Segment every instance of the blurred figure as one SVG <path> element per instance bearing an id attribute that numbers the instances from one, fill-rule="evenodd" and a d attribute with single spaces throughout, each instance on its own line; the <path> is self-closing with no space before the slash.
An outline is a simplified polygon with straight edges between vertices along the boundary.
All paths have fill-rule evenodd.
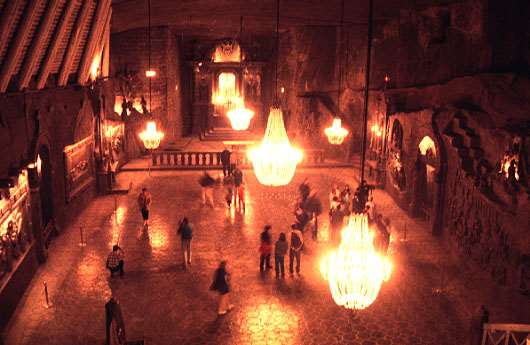
<path id="1" fill-rule="evenodd" d="M 105 305 L 106 332 L 106 345 L 126 345 L 126 337 L 123 317 L 120 305 L 117 299 L 112 296 Z"/>
<path id="2" fill-rule="evenodd" d="M 245 183 L 240 183 L 242 184 L 238 187 L 237 188 L 237 205 L 244 213 L 246 208 L 245 199 Z"/>
<path id="3" fill-rule="evenodd" d="M 232 201 L 234 198 L 234 186 L 233 177 L 231 176 L 226 176 L 224 179 L 224 184 L 226 188 L 225 200 L 227 204 L 227 207 L 230 208 L 232 203 Z"/>
<path id="4" fill-rule="evenodd" d="M 238 203 L 240 198 L 241 198 L 241 195 L 239 195 L 239 188 L 243 183 L 243 174 L 241 170 L 236 165 L 232 173 L 233 177 L 234 184 L 236 191 L 236 198 L 235 202 Z"/>
<path id="5" fill-rule="evenodd" d="M 260 249 L 259 247 L 260 255 L 260 272 L 262 272 L 266 269 L 267 270 L 272 268 L 270 262 L 270 258 L 272 250 L 272 244 L 270 232 L 271 226 L 266 224 L 263 231 L 260 236 Z"/>
<path id="6" fill-rule="evenodd" d="M 332 189 L 329 195 L 330 206 L 330 210 L 337 202 L 341 201 L 340 200 L 341 193 L 337 185 L 333 185 Z"/>
<path id="7" fill-rule="evenodd" d="M 344 189 L 341 193 L 341 199 L 342 209 L 345 215 L 349 215 L 350 214 L 351 206 L 351 201 L 352 197 L 351 192 L 349 185 L 346 185 Z"/>
<path id="8" fill-rule="evenodd" d="M 282 277 L 283 278 L 285 277 L 285 273 L 284 260 L 288 250 L 288 245 L 285 234 L 282 232 L 279 237 L 275 244 L 275 266 L 276 278 Z"/>
<path id="9" fill-rule="evenodd" d="M 186 217 L 185 217 L 179 221 L 177 233 L 181 238 L 181 247 L 183 258 L 183 268 L 186 270 L 191 264 L 191 244 L 193 229 L 191 225 Z"/>
<path id="10" fill-rule="evenodd" d="M 215 183 L 215 179 L 207 172 L 205 171 L 199 180 L 199 184 L 201 185 L 201 191 L 202 205 L 206 205 L 206 204 L 210 205 L 211 208 L 214 208 L 213 195 L 213 187 Z"/>
<path id="11" fill-rule="evenodd" d="M 229 285 L 230 279 L 230 275 L 227 268 L 227 261 L 223 260 L 220 263 L 214 274 L 214 278 L 210 289 L 218 292 L 220 297 L 219 301 L 218 310 L 218 315 L 224 315 L 234 307 L 230 302 L 229 295 L 230 289 Z"/>
<path id="12" fill-rule="evenodd" d="M 341 207 L 341 204 L 337 204 L 336 206 L 331 209 L 329 213 L 330 233 L 330 238 L 332 243 L 337 244 L 340 242 L 340 232 L 343 225 L 344 219 L 344 214 Z"/>

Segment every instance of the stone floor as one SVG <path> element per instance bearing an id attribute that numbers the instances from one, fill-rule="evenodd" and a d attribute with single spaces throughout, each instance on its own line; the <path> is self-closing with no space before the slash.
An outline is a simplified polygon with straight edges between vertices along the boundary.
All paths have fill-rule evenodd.
<path id="1" fill-rule="evenodd" d="M 430 235 L 421 221 L 411 220 L 381 191 L 375 191 L 378 210 L 393 219 L 395 229 L 391 249 L 394 268 L 391 279 L 384 284 L 376 301 L 364 311 L 354 312 L 336 306 L 319 271 L 319 258 L 328 245 L 309 241 L 302 258 L 302 276 L 278 281 L 270 274 L 260 275 L 258 268 L 259 234 L 264 224 L 271 223 L 275 237 L 293 221 L 292 208 L 298 184 L 307 177 L 326 205 L 328 191 L 333 183 L 356 185 L 354 174 L 351 169 L 307 170 L 297 172 L 295 181 L 286 187 L 268 188 L 258 184 L 251 171 L 246 171 L 248 207 L 245 214 L 228 210 L 223 203 L 223 190 L 216 190 L 216 206 L 214 210 L 199 206 L 198 172 L 153 171 L 150 177 L 144 172 L 126 172 L 118 176 L 123 183 L 133 181 L 133 188 L 129 195 L 99 197 L 90 203 L 74 224 L 53 241 L 48 262 L 39 269 L 5 332 L 5 343 L 10 345 L 57 344 L 104 344 L 104 303 L 113 293 L 122 304 L 128 340 L 143 339 L 149 344 L 356 344 L 364 345 L 389 344 L 467 344 L 470 317 L 479 304 L 487 304 L 492 322 L 513 322 L 530 323 L 530 300 L 509 289 L 493 286 L 482 273 L 471 270 L 449 254 L 442 244 Z M 216 316 L 217 296 L 208 290 L 214 269 L 222 258 L 228 260 L 232 274 L 234 311 L 223 317 Z M 194 225 L 193 265 L 190 271 L 182 271 L 180 247 L 175 229 L 178 219 L 187 215 Z M 136 196 L 142 186 L 148 186 L 154 197 L 149 240 L 140 237 L 141 220 L 136 205 Z M 110 279 L 105 267 L 106 256 L 116 241 L 126 252 L 125 276 Z M 48 284 L 52 306 L 46 309 L 43 291 L 43 282 Z M 79 246 L 81 226 L 87 239 L 87 246 Z M 322 227 L 326 227 L 327 217 L 322 216 Z M 443 291 L 440 295 L 432 292 L 440 287 Z"/>

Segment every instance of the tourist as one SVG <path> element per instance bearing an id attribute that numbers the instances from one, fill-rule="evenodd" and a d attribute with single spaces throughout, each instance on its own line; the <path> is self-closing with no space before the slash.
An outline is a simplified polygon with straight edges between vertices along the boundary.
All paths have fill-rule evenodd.
<path id="1" fill-rule="evenodd" d="M 340 232 L 343 225 L 344 219 L 344 214 L 342 210 L 341 204 L 337 204 L 337 206 L 331 209 L 329 213 L 330 231 L 330 238 L 332 243 L 337 244 L 340 242 Z"/>
<path id="2" fill-rule="evenodd" d="M 114 245 L 112 251 L 108 256 L 106 263 L 106 267 L 110 270 L 111 273 L 111 277 L 113 277 L 114 273 L 119 271 L 120 272 L 120 276 L 123 276 L 124 272 L 124 253 L 122 249 L 117 245 Z"/>
<path id="3" fill-rule="evenodd" d="M 138 197 L 138 205 L 142 216 L 144 229 L 148 227 L 148 223 L 150 206 L 152 201 L 151 194 L 146 190 L 148 189 L 144 187 Z"/>
<path id="4" fill-rule="evenodd" d="M 341 208 L 345 215 L 349 215 L 350 214 L 351 204 L 351 192 L 350 188 L 347 184 L 344 189 L 341 193 L 341 204 L 343 205 Z"/>
<path id="5" fill-rule="evenodd" d="M 230 302 L 229 298 L 230 286 L 229 288 L 230 275 L 227 269 L 227 261 L 223 260 L 220 263 L 214 274 L 213 282 L 210 289 L 218 292 L 220 296 L 218 308 L 218 315 L 224 315 L 234 307 Z"/>
<path id="6" fill-rule="evenodd" d="M 231 156 L 231 154 L 229 150 L 225 147 L 223 151 L 220 154 L 220 158 L 222 165 L 223 169 L 223 173 L 224 177 L 229 176 L 231 172 L 230 170 L 231 164 L 230 160 Z"/>
<path id="7" fill-rule="evenodd" d="M 283 278 L 285 277 L 285 273 L 284 260 L 288 250 L 288 245 L 285 234 L 282 232 L 279 237 L 275 244 L 275 268 L 276 278 L 282 277 Z"/>
<path id="8" fill-rule="evenodd" d="M 112 296 L 105 305 L 106 332 L 106 340 L 105 345 L 115 345 L 126 344 L 126 338 L 124 322 L 122 313 L 120 305 L 117 299 Z"/>
<path id="9" fill-rule="evenodd" d="M 224 184 L 226 188 L 226 193 L 225 198 L 227 205 L 228 208 L 230 208 L 234 197 L 234 188 L 233 177 L 231 176 L 226 176 L 224 179 Z"/>
<path id="10" fill-rule="evenodd" d="M 236 202 L 238 203 L 241 197 L 239 194 L 239 188 L 243 183 L 243 174 L 241 170 L 240 170 L 238 166 L 235 166 L 233 172 L 232 172 L 234 180 L 234 185 L 236 189 Z"/>
<path id="11" fill-rule="evenodd" d="M 215 181 L 213 177 L 211 177 L 209 173 L 205 171 L 199 180 L 199 184 L 201 185 L 201 189 L 202 205 L 204 205 L 209 204 L 211 208 L 214 208 L 213 195 L 213 187 L 215 183 Z"/>
<path id="12" fill-rule="evenodd" d="M 177 233 L 181 238 L 181 247 L 183 258 L 183 268 L 186 270 L 188 266 L 191 266 L 191 243 L 193 230 L 191 225 L 185 216 L 183 219 L 179 221 L 179 225 L 178 228 Z"/>
<path id="13" fill-rule="evenodd" d="M 260 272 L 263 272 L 265 270 L 271 269 L 272 267 L 270 263 L 270 258 L 272 250 L 272 244 L 270 232 L 271 226 L 266 224 L 263 231 L 260 236 L 260 249 L 259 247 L 260 255 Z"/>
<path id="14" fill-rule="evenodd" d="M 371 196 L 365 204 L 365 211 L 368 217 L 368 219 L 369 223 L 373 223 L 376 219 L 377 215 L 376 208 L 376 206 L 373 200 L 373 196 L 372 198 Z"/>
<path id="15" fill-rule="evenodd" d="M 238 198 L 237 199 L 238 206 L 244 213 L 246 208 L 245 199 L 245 183 L 243 182 L 237 189 L 236 193 L 237 193 Z"/>
<path id="16" fill-rule="evenodd" d="M 337 185 L 333 185 L 332 189 L 329 195 L 330 205 L 330 209 L 333 208 L 336 204 L 336 203 L 340 201 L 341 192 L 340 191 Z"/>
<path id="17" fill-rule="evenodd" d="M 291 235 L 290 248 L 289 257 L 290 261 L 289 265 L 290 269 L 290 273 L 292 276 L 294 272 L 293 268 L 294 264 L 294 260 L 296 259 L 296 271 L 299 276 L 300 272 L 300 267 L 301 253 L 303 246 L 303 235 L 301 231 L 297 227 L 293 225 L 292 228 Z"/>

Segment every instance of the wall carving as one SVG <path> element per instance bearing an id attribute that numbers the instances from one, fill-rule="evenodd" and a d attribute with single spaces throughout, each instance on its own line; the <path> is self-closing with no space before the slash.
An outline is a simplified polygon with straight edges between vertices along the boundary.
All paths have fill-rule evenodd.
<path id="1" fill-rule="evenodd" d="M 65 170 L 66 201 L 69 202 L 77 195 L 90 186 L 94 179 L 93 172 L 93 137 L 88 137 L 74 144 L 64 148 Z"/>

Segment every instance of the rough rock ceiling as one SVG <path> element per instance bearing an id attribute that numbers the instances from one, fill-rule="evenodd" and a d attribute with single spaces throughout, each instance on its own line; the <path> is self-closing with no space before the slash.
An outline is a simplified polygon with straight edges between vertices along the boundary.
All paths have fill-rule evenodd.
<path id="1" fill-rule="evenodd" d="M 78 82 L 82 84 L 88 80 L 88 72 L 94 55 L 103 49 L 105 34 L 110 32 L 111 0 L 0 0 L 0 92 L 4 92 L 9 89 L 20 90 L 28 87 L 40 89 L 45 86 L 49 76 L 56 74 L 57 86 L 66 85 L 70 76 L 74 74 Z"/>
<path id="2" fill-rule="evenodd" d="M 181 32 L 197 35 L 216 35 L 221 36 L 236 35 L 239 30 L 240 16 L 244 17 L 244 31 L 255 33 L 270 33 L 275 30 L 276 10 L 276 0 L 151 0 L 151 20 L 153 26 L 170 26 Z M 341 0 L 280 0 L 282 29 L 293 26 L 309 26 L 338 25 L 340 18 Z M 148 0 L 112 0 L 114 12 L 111 31 L 118 32 L 147 26 L 148 18 Z M 423 8 L 427 6 L 438 5 L 463 1 L 461 0 L 374 0 L 374 11 L 376 20 L 384 20 L 390 17 L 394 17 L 402 8 Z M 345 0 L 345 25 L 354 25 L 363 26 L 367 24 L 368 0 Z"/>

